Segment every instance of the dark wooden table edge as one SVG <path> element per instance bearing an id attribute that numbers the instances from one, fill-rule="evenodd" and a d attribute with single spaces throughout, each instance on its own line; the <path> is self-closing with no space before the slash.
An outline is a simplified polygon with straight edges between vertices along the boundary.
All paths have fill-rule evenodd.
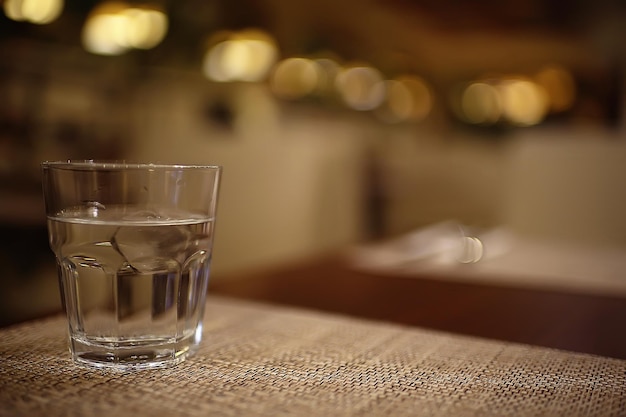
<path id="1" fill-rule="evenodd" d="M 223 277 L 212 282 L 209 291 L 214 294 L 268 303 L 298 307 L 340 314 L 510 342 L 528 344 L 604 356 L 626 359 L 626 298 L 619 295 L 586 294 L 579 291 L 562 291 L 552 288 L 523 288 L 506 284 L 462 281 L 453 277 L 446 278 L 424 274 L 411 276 L 404 273 L 388 273 L 370 272 L 353 268 L 344 254 L 333 254 L 235 276 Z"/>

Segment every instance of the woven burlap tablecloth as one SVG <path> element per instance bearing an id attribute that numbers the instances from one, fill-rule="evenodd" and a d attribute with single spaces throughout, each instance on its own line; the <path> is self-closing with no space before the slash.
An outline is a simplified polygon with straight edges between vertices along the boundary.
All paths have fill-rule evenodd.
<path id="1" fill-rule="evenodd" d="M 64 318 L 59 316 L 0 330 L 0 415 L 5 416 L 249 416 L 542 416 L 626 416 L 626 361 L 476 338 L 304 310 L 253 303 L 218 297 L 209 297 L 206 313 L 203 345 L 195 357 L 171 369 L 128 372 L 94 370 L 76 366 L 69 359 Z"/>

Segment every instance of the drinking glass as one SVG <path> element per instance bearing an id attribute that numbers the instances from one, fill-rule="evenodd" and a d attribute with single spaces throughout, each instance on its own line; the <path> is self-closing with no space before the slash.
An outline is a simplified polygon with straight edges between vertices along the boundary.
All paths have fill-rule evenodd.
<path id="1" fill-rule="evenodd" d="M 196 350 L 202 338 L 202 322 L 209 277 L 215 224 L 215 216 L 221 172 L 220 166 L 146 164 L 96 161 L 42 162 L 44 197 L 47 217 L 50 246 L 56 257 L 62 303 L 68 319 L 70 353 L 75 362 L 88 366 L 127 369 L 155 368 L 171 366 L 181 362 Z"/>

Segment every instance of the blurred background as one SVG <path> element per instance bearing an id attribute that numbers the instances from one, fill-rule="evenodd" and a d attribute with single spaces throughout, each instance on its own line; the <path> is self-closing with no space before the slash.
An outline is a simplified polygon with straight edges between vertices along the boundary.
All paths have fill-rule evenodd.
<path id="1" fill-rule="evenodd" d="M 144 162 L 207 163 L 224 165 L 212 280 L 219 280 L 365 243 L 382 241 L 447 220 L 482 229 L 505 226 L 517 234 L 552 241 L 582 242 L 595 247 L 623 247 L 626 242 L 626 197 L 622 184 L 626 177 L 625 108 L 626 4 L 619 0 L 516 0 L 505 2 L 493 0 L 315 0 L 155 0 L 120 2 L 85 0 L 0 0 L 0 227 L 1 233 L 0 326 L 60 308 L 53 256 L 48 247 L 40 181 L 40 161 L 56 159 L 123 159 Z"/>

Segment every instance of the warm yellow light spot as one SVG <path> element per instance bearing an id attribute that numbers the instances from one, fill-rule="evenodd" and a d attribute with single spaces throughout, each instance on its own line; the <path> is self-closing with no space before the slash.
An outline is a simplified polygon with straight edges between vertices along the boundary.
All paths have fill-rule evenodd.
<path id="1" fill-rule="evenodd" d="M 23 13 L 23 4 L 24 0 L 8 0 L 4 2 L 3 6 L 6 16 L 13 20 L 18 21 L 25 21 L 26 19 Z"/>
<path id="2" fill-rule="evenodd" d="M 556 65 L 552 65 L 544 68 L 538 72 L 535 78 L 537 82 L 546 92 L 548 96 L 550 110 L 554 112 L 559 112 L 567 110 L 574 104 L 576 97 L 576 88 L 575 81 L 571 73 L 563 67 Z"/>
<path id="3" fill-rule="evenodd" d="M 308 59 L 295 57 L 286 59 L 280 62 L 276 67 L 270 80 L 270 85 L 273 92 L 280 97 L 288 99 L 296 99 L 304 97 L 312 93 L 318 84 L 320 78 L 321 70 L 316 62 Z"/>
<path id="4" fill-rule="evenodd" d="M 469 85 L 462 93 L 460 107 L 463 118 L 470 123 L 475 124 L 494 124 L 499 120 L 502 114 L 503 108 L 502 100 L 498 91 L 493 85 L 483 82 L 476 82 Z"/>
<path id="5" fill-rule="evenodd" d="M 124 10 L 123 15 L 128 18 L 128 26 L 126 32 L 126 42 L 130 47 L 140 49 L 151 49 L 160 43 L 164 38 L 167 32 L 168 26 L 168 21 L 167 17 L 163 12 L 156 10 L 134 8 Z"/>
<path id="6" fill-rule="evenodd" d="M 64 4 L 63 0 L 5 0 L 3 6 L 6 16 L 12 20 L 21 21 L 26 21 L 37 24 L 47 24 L 57 19 L 60 15 L 63 9 Z"/>
<path id="7" fill-rule="evenodd" d="M 503 81 L 498 88 L 502 98 L 503 114 L 511 123 L 522 126 L 529 126 L 537 124 L 545 117 L 547 111 L 548 101 L 547 95 L 544 89 L 537 84 L 529 80 L 521 79 L 512 79 Z"/>
<path id="8" fill-rule="evenodd" d="M 398 80 L 409 92 L 411 103 L 411 109 L 408 116 L 410 119 L 417 120 L 422 120 L 431 112 L 433 104 L 433 96 L 430 88 L 426 82 L 421 78 L 413 76 L 399 77 Z"/>
<path id="9" fill-rule="evenodd" d="M 229 46 L 233 41 L 223 41 L 210 48 L 205 55 L 203 62 L 203 73 L 209 78 L 215 81 L 222 82 L 229 81 L 230 77 L 225 68 L 224 57 Z"/>
<path id="10" fill-rule="evenodd" d="M 249 30 L 241 32 L 229 34 L 227 38 L 218 42 L 208 49 L 203 60 L 203 72 L 208 78 L 219 82 L 242 81 L 251 82 L 260 81 L 266 76 L 276 60 L 278 52 L 274 41 L 270 36 L 261 31 L 255 30 Z"/>
<path id="11" fill-rule="evenodd" d="M 347 106 L 353 109 L 363 111 L 372 110 L 379 106 L 383 101 L 385 97 L 385 86 L 382 82 L 382 77 L 379 71 L 371 67 L 362 66 L 358 66 L 342 70 L 338 75 L 336 79 L 336 87 Z"/>
<path id="12" fill-rule="evenodd" d="M 90 18 L 83 29 L 82 39 L 84 47 L 91 53 L 103 55 L 118 55 L 127 51 L 127 45 L 123 44 L 124 38 L 125 17 L 119 15 L 107 14 L 100 14 Z"/>
<path id="13" fill-rule="evenodd" d="M 242 80 L 251 82 L 260 81 L 265 78 L 276 61 L 278 53 L 276 46 L 272 43 L 265 40 L 255 39 L 247 40 L 246 43 L 248 50 L 248 56 L 249 60 L 247 64 L 247 68 L 246 73 Z"/>
<path id="14" fill-rule="evenodd" d="M 246 41 L 236 40 L 232 40 L 224 42 L 221 57 L 220 56 L 222 73 L 226 76 L 226 81 L 234 81 L 245 77 L 247 68 L 251 61 L 251 49 Z"/>
<path id="15" fill-rule="evenodd" d="M 106 55 L 115 55 L 123 53 L 131 49 L 150 49 L 159 44 L 165 37 L 168 27 L 168 18 L 162 11 L 147 7 L 131 7 L 124 3 L 114 2 L 109 2 L 96 7 L 88 17 L 83 29 L 82 38 L 84 47 L 91 53 Z"/>
<path id="16" fill-rule="evenodd" d="M 314 60 L 316 67 L 318 70 L 318 78 L 315 90 L 319 95 L 331 95 L 335 92 L 334 87 L 336 77 L 340 70 L 340 65 L 335 60 L 328 58 L 320 58 Z"/>
<path id="17" fill-rule="evenodd" d="M 386 94 L 384 102 L 376 109 L 376 114 L 383 120 L 390 123 L 396 123 L 406 121 L 421 121 L 429 114 L 432 108 L 432 95 L 430 89 L 424 80 L 415 76 L 404 76 L 391 80 L 383 81 Z"/>
<path id="18" fill-rule="evenodd" d="M 388 80 L 382 81 L 386 94 L 386 98 L 376 110 L 376 115 L 386 122 L 395 123 L 407 120 L 410 116 L 412 109 L 412 103 L 411 94 L 404 84 L 396 80 Z"/>
<path id="19" fill-rule="evenodd" d="M 23 0 L 6 0 L 3 5 L 3 8 L 6 16 L 10 19 L 17 21 L 23 21 L 24 19 L 22 12 L 22 6 Z"/>

